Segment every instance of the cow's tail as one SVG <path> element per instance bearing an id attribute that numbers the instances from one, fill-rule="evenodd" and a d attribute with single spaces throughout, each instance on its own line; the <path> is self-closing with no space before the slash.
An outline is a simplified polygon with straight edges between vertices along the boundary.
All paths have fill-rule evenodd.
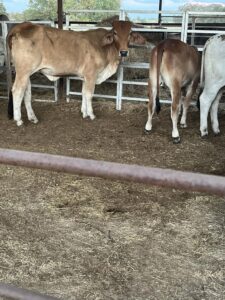
<path id="1" fill-rule="evenodd" d="M 8 107 L 8 117 L 9 119 L 13 119 L 14 114 L 13 113 L 13 100 L 12 91 L 9 92 Z"/>
<path id="2" fill-rule="evenodd" d="M 204 48 L 202 52 L 201 65 L 200 81 L 200 88 L 197 98 L 197 107 L 200 111 L 200 96 L 204 88 L 205 80 L 204 64 L 205 58 L 205 54 L 207 43 L 206 46 Z"/>
<path id="3" fill-rule="evenodd" d="M 160 74 L 160 70 L 164 48 L 158 48 L 160 49 L 156 52 L 157 58 L 157 72 L 156 70 L 157 78 L 157 89 L 156 100 L 155 98 L 156 102 L 156 113 L 158 114 L 160 112 L 161 108 L 161 106 L 159 98 L 159 86 L 160 82 L 159 84 Z"/>
<path id="4" fill-rule="evenodd" d="M 11 73 L 12 75 L 11 68 L 11 57 L 12 37 L 13 35 L 10 31 L 6 39 L 7 57 L 7 66 L 8 72 L 7 76 L 8 86 L 8 118 L 11 119 L 13 118 L 13 103 L 12 86 L 12 78 Z"/>

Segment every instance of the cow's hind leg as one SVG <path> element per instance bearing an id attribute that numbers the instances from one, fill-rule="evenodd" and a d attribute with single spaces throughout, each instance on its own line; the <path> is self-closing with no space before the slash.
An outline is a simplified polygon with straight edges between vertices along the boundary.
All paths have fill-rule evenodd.
<path id="1" fill-rule="evenodd" d="M 154 88 L 154 84 L 152 84 L 149 80 L 148 85 L 148 94 L 149 98 L 148 107 L 148 118 L 145 127 L 145 133 L 148 134 L 151 132 L 152 126 L 152 120 L 155 109 L 156 103 L 156 97 L 157 91 L 155 86 Z"/>
<path id="2" fill-rule="evenodd" d="M 92 97 L 94 92 L 95 86 L 95 82 L 92 81 L 94 80 L 85 80 L 84 82 L 83 80 L 82 91 L 82 102 L 81 111 L 84 119 L 85 118 L 89 116 L 91 120 L 95 119 L 95 116 L 93 112 L 92 103 Z"/>
<path id="3" fill-rule="evenodd" d="M 186 128 L 187 126 L 187 116 L 188 108 L 189 108 L 192 97 L 196 89 L 197 85 L 197 81 L 189 85 L 187 89 L 185 98 L 183 99 L 182 108 L 182 114 L 180 124 L 181 128 Z"/>
<path id="4" fill-rule="evenodd" d="M 204 89 L 201 95 L 200 96 L 200 127 L 201 137 L 206 137 L 208 134 L 208 124 L 207 122 L 208 118 L 208 114 L 211 106 L 213 102 L 217 95 L 218 94 L 214 91 L 217 90 L 218 92 L 218 89 L 216 89 L 212 90 L 204 88 Z M 216 106 L 215 106 L 212 114 L 215 115 L 215 112 Z M 217 121 L 218 123 L 218 120 Z"/>
<path id="5" fill-rule="evenodd" d="M 13 100 L 13 112 L 14 120 L 16 121 L 17 125 L 17 126 L 21 126 L 23 123 L 22 119 L 21 118 L 21 105 L 27 85 L 28 81 L 28 77 L 20 77 L 20 79 L 17 73 L 16 75 L 15 82 L 14 82 L 12 90 Z"/>
<path id="6" fill-rule="evenodd" d="M 219 102 L 221 98 L 222 94 L 222 91 L 218 93 L 215 100 L 213 101 L 210 111 L 211 123 L 212 129 L 215 135 L 218 135 L 220 132 L 219 128 L 218 115 L 218 110 Z"/>
<path id="7" fill-rule="evenodd" d="M 36 124 L 37 122 L 38 124 L 38 120 L 34 113 L 33 108 L 32 110 L 31 97 L 31 83 L 29 78 L 28 81 L 27 87 L 25 91 L 24 100 L 27 113 L 28 119 L 30 121 Z"/>
<path id="8" fill-rule="evenodd" d="M 172 103 L 171 108 L 171 116 L 173 128 L 172 131 L 172 135 L 173 143 L 175 144 L 180 143 L 180 139 L 179 132 L 177 126 L 178 119 L 179 113 L 179 104 L 181 100 L 181 90 L 178 84 L 174 84 L 174 85 L 171 90 Z"/>

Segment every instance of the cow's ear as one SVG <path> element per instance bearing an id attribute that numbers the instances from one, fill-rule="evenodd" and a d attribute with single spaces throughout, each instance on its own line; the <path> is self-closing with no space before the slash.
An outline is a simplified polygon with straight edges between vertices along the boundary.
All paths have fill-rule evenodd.
<path id="1" fill-rule="evenodd" d="M 142 45 L 146 44 L 146 40 L 142 35 L 137 32 L 131 32 L 130 43 L 136 44 L 140 44 Z"/>
<path id="2" fill-rule="evenodd" d="M 106 33 L 103 38 L 102 41 L 102 46 L 103 46 L 107 45 L 112 44 L 113 40 L 113 31 L 109 31 L 111 32 Z"/>

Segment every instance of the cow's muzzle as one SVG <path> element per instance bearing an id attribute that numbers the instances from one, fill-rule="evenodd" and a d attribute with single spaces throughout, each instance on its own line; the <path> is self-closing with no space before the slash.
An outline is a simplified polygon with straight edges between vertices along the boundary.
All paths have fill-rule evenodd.
<path id="1" fill-rule="evenodd" d="M 127 57 L 128 55 L 128 51 L 126 50 L 120 50 L 120 56 L 123 57 Z"/>

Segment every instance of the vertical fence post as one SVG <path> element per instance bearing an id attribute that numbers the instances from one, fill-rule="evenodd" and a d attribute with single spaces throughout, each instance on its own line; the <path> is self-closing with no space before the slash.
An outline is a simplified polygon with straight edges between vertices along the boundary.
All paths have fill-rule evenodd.
<path id="1" fill-rule="evenodd" d="M 116 108 L 117 110 L 121 110 L 122 104 L 123 85 L 123 68 L 122 64 L 120 64 L 117 71 L 117 91 L 116 104 Z"/>
<path id="2" fill-rule="evenodd" d="M 188 28 L 189 14 L 187 11 L 186 14 L 184 26 L 184 30 L 183 41 L 186 42 L 187 42 Z"/>
<path id="3" fill-rule="evenodd" d="M 123 85 L 123 68 L 122 63 L 123 65 L 122 61 L 118 68 L 117 73 L 117 91 L 116 104 L 116 108 L 117 110 L 121 110 L 122 105 L 122 101 Z M 122 9 L 120 9 L 119 18 L 119 20 L 125 21 L 126 17 L 125 11 Z"/>
<path id="4" fill-rule="evenodd" d="M 159 0 L 159 5 L 158 20 L 158 25 L 161 26 L 162 20 L 162 0 Z"/>
<path id="5" fill-rule="evenodd" d="M 196 19 L 198 18 L 193 16 L 192 19 L 192 28 L 190 29 L 195 30 L 196 26 L 195 27 L 196 23 Z M 191 35 L 191 45 L 195 45 L 195 32 L 192 32 Z"/>
<path id="6" fill-rule="evenodd" d="M 67 77 L 66 78 L 66 102 L 69 103 L 70 101 L 70 90 L 71 84 L 70 86 L 71 80 L 69 76 Z M 65 15 L 66 21 L 66 29 L 69 30 L 70 30 L 70 17 L 69 13 L 66 13 L 66 17 Z"/>
<path id="7" fill-rule="evenodd" d="M 69 103 L 70 101 L 70 84 L 71 82 L 70 77 L 67 77 L 66 80 L 66 102 Z"/>
<path id="8" fill-rule="evenodd" d="M 182 18 L 182 22 L 181 37 L 181 41 L 185 42 L 184 41 L 184 33 L 185 29 L 186 17 L 186 12 L 183 12 Z"/>
<path id="9" fill-rule="evenodd" d="M 57 9 L 58 23 L 58 27 L 59 29 L 63 29 L 63 0 L 57 0 Z M 58 92 L 58 96 L 57 98 L 62 101 L 63 97 L 64 82 L 63 78 L 61 78 L 59 79 Z"/>
<path id="10" fill-rule="evenodd" d="M 120 11 L 119 18 L 119 20 L 125 21 L 125 16 L 126 18 L 125 12 L 122 8 Z"/>
<path id="11" fill-rule="evenodd" d="M 2 24 L 2 33 L 4 40 L 4 48 L 5 56 L 6 74 L 7 88 L 7 92 L 8 100 L 10 95 L 12 86 L 12 74 L 11 61 L 10 56 L 9 49 L 7 45 L 7 41 L 6 39 L 8 30 L 7 26 L 7 22 L 5 20 Z"/>

